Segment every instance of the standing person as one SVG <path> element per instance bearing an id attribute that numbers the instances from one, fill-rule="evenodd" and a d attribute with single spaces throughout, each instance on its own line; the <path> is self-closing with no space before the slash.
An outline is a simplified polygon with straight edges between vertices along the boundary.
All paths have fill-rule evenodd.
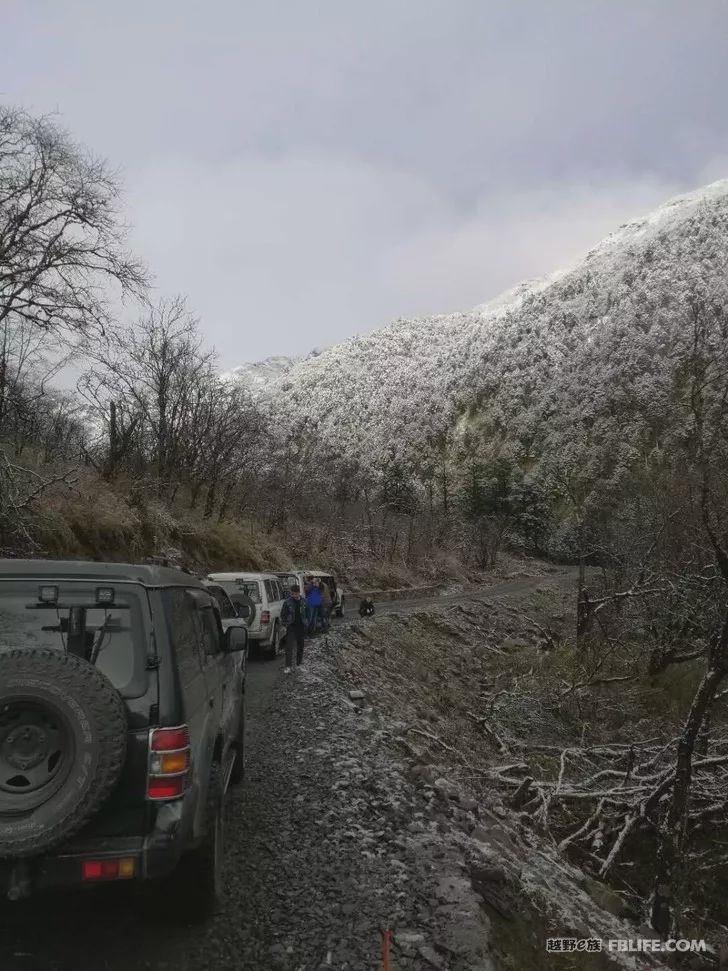
<path id="1" fill-rule="evenodd" d="M 327 580 L 323 580 L 321 584 L 322 590 L 322 625 L 325 632 L 330 628 L 330 619 L 332 610 L 335 602 L 335 598 L 332 587 L 331 582 Z"/>
<path id="2" fill-rule="evenodd" d="M 305 636 L 309 618 L 309 608 L 306 599 L 301 596 L 300 585 L 294 584 L 291 588 L 290 594 L 284 602 L 281 613 L 281 620 L 288 627 L 288 631 L 285 644 L 285 674 L 291 674 L 293 654 L 293 645 L 292 634 L 295 638 L 297 650 L 296 661 L 297 666 L 301 666 L 303 658 Z"/>
<path id="3" fill-rule="evenodd" d="M 315 632 L 317 623 L 321 618 L 322 606 L 322 594 L 318 578 L 313 578 L 310 590 L 307 596 L 307 600 L 310 611 L 309 629 L 308 631 L 310 637 Z"/>

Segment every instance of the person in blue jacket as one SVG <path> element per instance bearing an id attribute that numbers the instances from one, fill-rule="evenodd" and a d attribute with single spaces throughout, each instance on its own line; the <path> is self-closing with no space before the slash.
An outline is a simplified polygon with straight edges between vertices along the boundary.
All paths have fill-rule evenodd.
<path id="1" fill-rule="evenodd" d="M 317 578 L 313 578 L 310 590 L 307 592 L 306 597 L 309 608 L 309 627 L 308 632 L 310 637 L 315 631 L 319 621 L 323 622 L 323 617 L 322 613 L 323 601 L 320 582 Z"/>

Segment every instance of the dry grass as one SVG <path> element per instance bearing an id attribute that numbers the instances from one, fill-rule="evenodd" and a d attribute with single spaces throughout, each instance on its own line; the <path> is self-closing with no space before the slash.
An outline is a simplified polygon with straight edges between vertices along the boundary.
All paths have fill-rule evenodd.
<path id="1" fill-rule="evenodd" d="M 30 551 L 18 549 L 18 555 L 116 561 L 137 561 L 152 557 L 167 557 L 195 571 L 206 572 L 217 569 L 284 570 L 298 565 L 333 570 L 348 589 L 389 589 L 483 578 L 471 576 L 453 554 L 439 550 L 410 567 L 403 560 L 372 557 L 358 547 L 354 536 L 339 534 L 325 523 L 294 522 L 281 529 L 267 529 L 253 518 L 229 520 L 204 519 L 200 509 L 190 510 L 190 495 L 180 487 L 173 501 L 162 501 L 157 497 L 155 482 L 121 477 L 110 483 L 102 479 L 93 468 L 43 464 L 41 457 L 29 450 L 22 457 L 22 464 L 45 479 L 66 471 L 72 472 L 72 484 L 57 483 L 44 491 L 30 510 L 28 528 L 35 545 Z"/>
<path id="2" fill-rule="evenodd" d="M 352 551 L 351 545 L 322 525 L 303 523 L 281 530 L 268 530 L 252 519 L 225 520 L 203 519 L 200 510 L 190 510 L 189 496 L 181 489 L 172 503 L 159 501 L 153 484 L 120 478 L 113 483 L 104 482 L 91 467 L 76 469 L 72 486 L 58 484 L 45 491 L 33 509 L 30 530 L 36 546 L 31 555 L 47 557 L 121 561 L 166 556 L 198 572 L 241 568 L 253 570 L 288 569 L 295 565 L 333 569 L 349 589 L 407 587 L 430 582 L 462 579 L 463 571 L 456 559 L 446 554 L 437 554 L 413 570 L 403 563 L 378 560 Z M 27 466 L 48 477 L 50 469 L 30 453 L 24 459 Z"/>
<path id="3" fill-rule="evenodd" d="M 32 535 L 37 545 L 34 555 L 64 558 L 87 558 L 92 560 L 135 561 L 154 556 L 169 556 L 195 570 L 234 568 L 262 569 L 289 566 L 292 556 L 276 534 L 266 534 L 253 523 L 206 520 L 198 513 L 189 510 L 187 502 L 179 501 L 170 507 L 156 498 L 151 488 L 145 489 L 120 480 L 112 486 L 102 480 L 90 469 L 79 472 L 72 487 L 56 486 L 44 494 L 34 510 Z"/>

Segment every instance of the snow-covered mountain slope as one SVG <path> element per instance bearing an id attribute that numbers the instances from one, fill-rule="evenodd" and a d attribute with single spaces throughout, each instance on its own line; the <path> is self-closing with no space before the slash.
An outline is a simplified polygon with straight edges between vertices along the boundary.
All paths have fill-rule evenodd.
<path id="1" fill-rule="evenodd" d="M 685 299 L 696 290 L 709 295 L 721 294 L 728 275 L 728 179 L 670 201 L 646 217 L 629 222 L 601 242 L 572 268 L 519 286 L 468 313 L 398 321 L 371 335 L 353 338 L 282 370 L 266 387 L 279 408 L 292 420 L 302 419 L 340 453 L 370 465 L 405 452 L 411 460 L 424 459 L 432 446 L 452 430 L 475 429 L 480 437 L 516 437 L 523 448 L 553 436 L 561 428 L 585 422 L 593 435 L 610 416 L 641 408 L 648 422 L 659 423 L 666 407 L 667 379 L 661 363 L 685 323 Z"/>
<path id="2" fill-rule="evenodd" d="M 264 391 L 277 381 L 292 368 L 298 359 L 293 357 L 281 356 L 271 356 L 260 361 L 244 364 L 223 375 L 223 379 L 233 379 L 239 381 L 253 392 Z"/>

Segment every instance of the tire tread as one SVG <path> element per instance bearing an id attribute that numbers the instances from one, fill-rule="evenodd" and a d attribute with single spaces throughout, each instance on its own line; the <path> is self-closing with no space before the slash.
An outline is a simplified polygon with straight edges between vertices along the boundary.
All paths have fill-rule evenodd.
<path id="1" fill-rule="evenodd" d="M 20 674 L 30 677 L 52 676 L 54 683 L 66 687 L 74 695 L 83 694 L 86 712 L 92 717 L 97 737 L 102 741 L 93 782 L 70 814 L 47 827 L 39 836 L 37 831 L 25 837 L 4 837 L 0 818 L 0 858 L 15 859 L 31 857 L 47 851 L 76 834 L 108 798 L 119 779 L 125 762 L 127 742 L 127 723 L 124 703 L 119 693 L 105 676 L 96 668 L 82 659 L 59 650 L 47 649 L 14 649 L 0 653 L 0 704 L 2 704 L 2 687 L 11 678 Z"/>

